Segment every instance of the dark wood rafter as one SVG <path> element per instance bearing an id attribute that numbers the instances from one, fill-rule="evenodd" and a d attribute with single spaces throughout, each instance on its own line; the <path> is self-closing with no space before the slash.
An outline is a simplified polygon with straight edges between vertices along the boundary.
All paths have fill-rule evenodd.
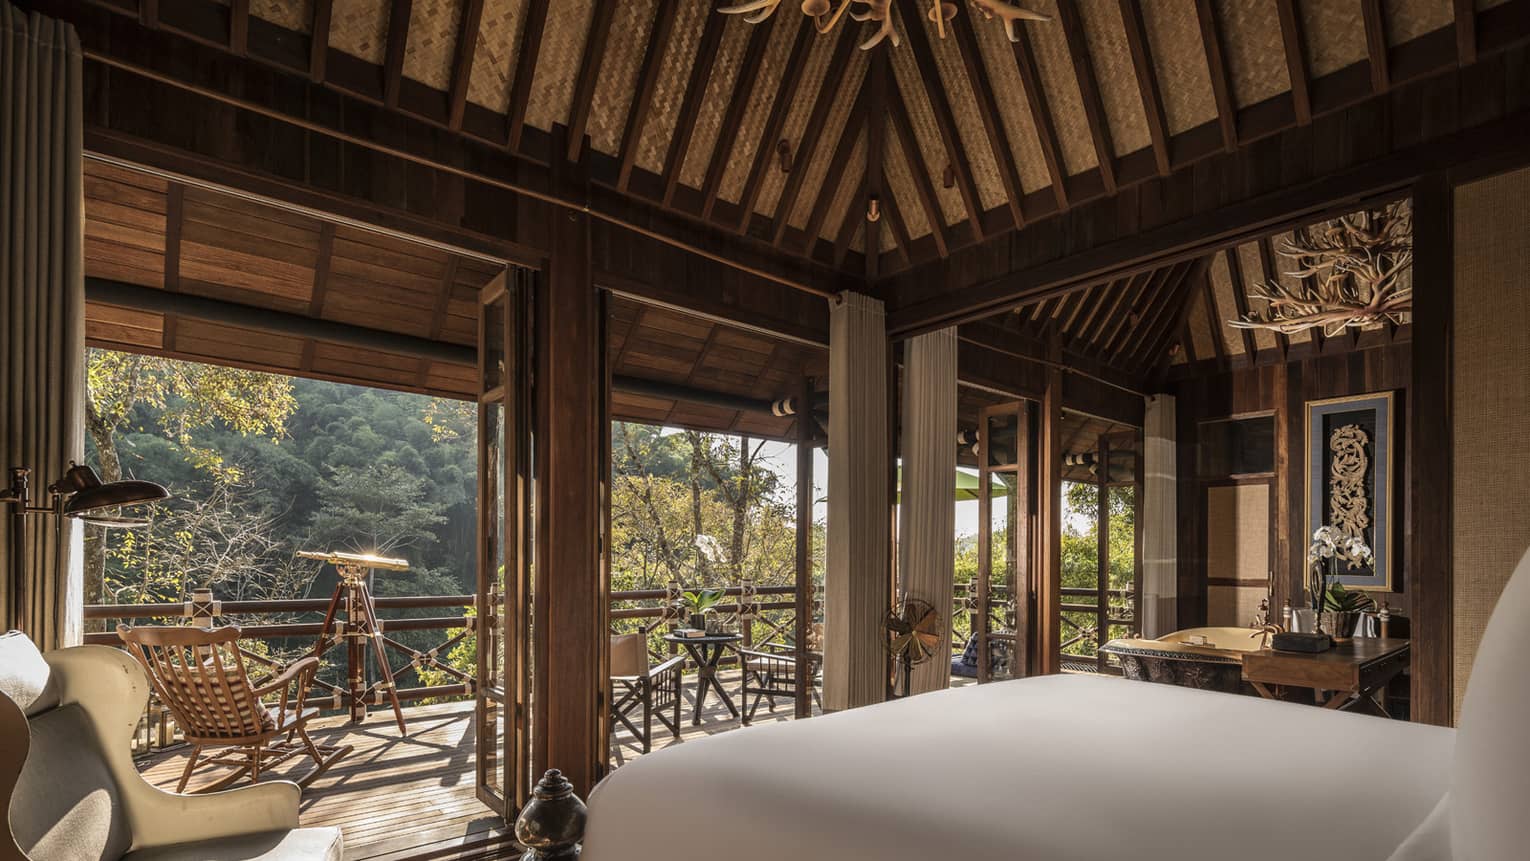
<path id="1" fill-rule="evenodd" d="M 738 221 L 734 228 L 741 233 L 747 230 L 766 175 L 777 157 L 776 145 L 781 139 L 782 130 L 796 100 L 808 59 L 811 54 L 816 31 L 810 22 L 803 21 L 799 26 L 778 86 L 778 90 L 763 130 L 738 203 Z M 805 157 L 805 153 L 796 153 L 797 157 Z M 832 87 L 825 86 L 825 91 L 832 91 Z"/>
<path id="2" fill-rule="evenodd" d="M 634 97 L 625 122 L 618 157 L 617 188 L 624 192 L 628 190 L 638 151 L 638 145 L 651 112 L 656 85 L 662 71 L 662 60 L 667 50 L 674 25 L 676 0 L 661 0 L 656 5 L 650 37 L 646 47 Z"/>
<path id="3" fill-rule="evenodd" d="M 393 0 L 389 20 L 385 53 L 383 88 L 385 106 L 390 109 L 398 109 L 403 78 L 402 73 L 413 10 L 413 0 Z"/>
<path id="4" fill-rule="evenodd" d="M 328 222 L 321 225 L 314 273 L 307 316 L 322 319 L 329 286 L 330 274 L 333 258 L 333 250 L 335 234 L 335 225 Z"/>
<path id="5" fill-rule="evenodd" d="M 1264 237 L 1258 241 L 1258 247 L 1263 281 L 1269 282 L 1277 280 L 1278 275 L 1272 241 L 1269 237 Z M 1285 333 L 1275 332 L 1276 343 L 1281 359 L 1283 360 L 1290 354 L 1290 339 Z"/>
<path id="6" fill-rule="evenodd" d="M 595 4 L 572 100 L 567 128 L 567 159 L 572 162 L 578 162 L 584 148 L 585 134 L 594 99 L 595 88 L 600 78 L 600 71 L 618 3 L 603 2 Z"/>
<path id="7" fill-rule="evenodd" d="M 1134 330 L 1140 338 L 1141 328 L 1147 319 L 1147 315 L 1173 291 L 1183 273 L 1182 264 L 1159 269 L 1129 306 L 1123 307 L 1114 324 L 1109 338 L 1101 345 L 1098 357 L 1101 361 L 1115 362 L 1132 342 Z"/>
<path id="8" fill-rule="evenodd" d="M 1189 308 L 1189 300 L 1200 280 L 1197 276 L 1201 263 L 1181 264 L 1179 273 L 1168 282 L 1170 286 L 1148 310 L 1143 319 L 1145 336 L 1138 338 L 1135 344 L 1126 351 L 1126 359 L 1118 363 L 1126 367 L 1150 369 L 1156 366 L 1163 338 L 1177 328 L 1175 324 L 1182 309 Z"/>
<path id="9" fill-rule="evenodd" d="M 889 196 L 883 182 L 886 144 L 886 123 L 869 122 L 866 127 L 867 140 L 863 187 L 859 196 L 853 200 L 846 216 L 847 220 L 854 219 L 864 222 L 864 241 L 865 273 L 868 281 L 873 281 L 880 273 L 881 226 L 880 215 L 876 221 L 868 217 L 870 201 L 875 200 L 881 205 L 881 201 Z M 868 84 L 867 105 L 869 117 L 885 116 L 889 92 L 893 85 L 887 52 L 879 51 L 872 59 Z"/>
<path id="10" fill-rule="evenodd" d="M 836 232 L 833 249 L 833 262 L 835 266 L 842 266 L 848 254 L 850 244 L 859 229 L 867 223 L 864 215 L 856 211 L 856 207 L 852 205 L 847 211 Z M 863 181 L 858 185 L 853 200 L 864 200 L 868 194 Z M 867 245 L 868 257 L 874 256 L 869 253 L 869 245 Z M 867 243 L 871 231 L 867 230 Z M 854 181 L 847 177 L 845 181 Z"/>
<path id="11" fill-rule="evenodd" d="M 857 144 L 868 123 L 865 90 L 860 96 L 843 130 L 830 162 L 826 177 L 839 177 L 845 174 Z M 805 250 L 810 253 L 818 240 L 834 196 L 832 193 L 820 193 L 817 198 L 805 228 Z"/>
<path id="12" fill-rule="evenodd" d="M 706 93 L 707 83 L 710 78 L 728 16 L 710 14 L 707 18 L 691 71 L 681 108 L 664 162 L 662 174 L 663 187 L 662 201 L 665 206 L 672 206 L 676 190 L 679 186 L 680 174 Z"/>
<path id="13" fill-rule="evenodd" d="M 315 0 L 311 25 L 308 76 L 315 84 L 324 82 L 327 71 L 327 59 L 329 48 L 329 37 L 332 15 L 333 0 Z M 157 2 L 157 0 L 145 0 L 145 2 Z"/>
<path id="14" fill-rule="evenodd" d="M 1102 284 L 1088 290 L 1088 300 L 1084 303 L 1082 312 L 1070 330 L 1072 339 L 1069 345 L 1073 350 L 1087 347 L 1089 334 L 1094 328 L 1096 323 L 1109 305 L 1113 284 Z"/>
<path id="15" fill-rule="evenodd" d="M 1476 10 L 1475 0 L 1454 0 L 1453 6 L 1455 38 L 1458 64 L 1465 65 L 1475 62 L 1477 58 L 1478 47 L 1477 43 Z"/>
<path id="16" fill-rule="evenodd" d="M 787 20 L 785 15 L 773 15 L 770 19 L 750 29 L 748 43 L 729 97 L 721 126 L 722 130 L 714 144 L 702 187 L 702 219 L 711 220 L 716 205 L 723 177 L 733 159 L 733 150 L 738 144 L 738 136 L 732 132 L 741 127 L 746 112 L 755 102 L 755 91 L 770 41 L 779 22 Z"/>
<path id="17" fill-rule="evenodd" d="M 1035 62 L 1034 49 L 1028 29 L 1022 26 L 1019 39 L 1011 44 L 1018 72 L 1037 134 L 1038 142 L 1049 177 L 1058 212 L 1069 208 L 1069 194 L 1067 188 L 1067 173 L 1064 166 L 1056 127 L 1044 88 Z"/>
<path id="18" fill-rule="evenodd" d="M 1092 351 L 1097 342 L 1103 339 L 1112 323 L 1116 320 L 1124 302 L 1128 302 L 1141 290 L 1153 273 L 1143 272 L 1121 280 L 1104 284 L 1100 288 L 1096 304 L 1097 308 L 1092 319 L 1079 330 L 1079 341 L 1083 350 Z"/>
<path id="19" fill-rule="evenodd" d="M 547 16 L 550 0 L 529 0 L 525 10 L 526 17 L 520 42 L 506 114 L 507 135 L 506 144 L 511 153 L 520 151 L 525 130 L 525 116 L 528 105 Z"/>
<path id="20" fill-rule="evenodd" d="M 1065 36 L 1088 126 L 1098 161 L 1098 169 L 1106 194 L 1114 194 L 1117 188 L 1114 147 L 1111 138 L 1108 119 L 1103 106 L 1080 13 L 1073 3 L 1061 2 L 1057 4 L 1059 22 Z"/>
<path id="21" fill-rule="evenodd" d="M 1296 0 L 1276 0 L 1277 9 L 1290 85 L 1290 92 L 1297 125 L 1304 126 L 1311 123 L 1312 117 L 1309 76 L 1307 70 L 1307 49 L 1300 16 L 1296 6 Z"/>
<path id="22" fill-rule="evenodd" d="M 1217 110 L 1217 120 L 1221 133 L 1224 148 L 1229 152 L 1236 150 L 1239 143 L 1237 124 L 1237 107 L 1233 99 L 1231 79 L 1226 62 L 1223 47 L 1223 40 L 1213 0 L 1195 0 L 1198 20 L 1212 88 Z"/>
<path id="23" fill-rule="evenodd" d="M 467 100 L 468 87 L 472 72 L 482 15 L 484 0 L 467 0 L 462 10 L 457 40 L 454 50 L 448 94 L 448 126 L 454 131 L 461 131 Z"/>
<path id="24" fill-rule="evenodd" d="M 931 108 L 950 166 L 954 169 L 957 185 L 974 237 L 981 239 L 985 234 L 982 221 L 983 207 L 973 176 L 972 166 L 959 133 L 954 113 L 944 87 L 920 10 L 915 0 L 899 0 L 899 9 L 906 26 L 906 38 L 918 71 L 925 95 Z M 925 173 L 944 166 L 931 164 L 920 167 Z M 889 89 L 897 89 L 896 80 L 888 83 Z"/>
<path id="25" fill-rule="evenodd" d="M 1216 300 L 1214 287 L 1208 278 L 1205 284 L 1202 300 L 1206 305 L 1214 357 L 1219 365 L 1226 368 L 1229 364 L 1229 349 L 1226 343 L 1225 332 L 1226 328 L 1218 318 L 1219 310 Z M 1248 330 L 1239 330 L 1244 333 L 1246 348 L 1251 339 L 1247 337 Z M 1253 356 L 1252 352 L 1245 352 L 1245 360 L 1252 361 Z"/>
<path id="26" fill-rule="evenodd" d="M 1179 342 L 1185 357 L 1185 364 L 1193 366 L 1200 358 L 1197 354 L 1190 326 L 1187 320 L 1185 326 L 1180 329 Z"/>
<path id="27" fill-rule="evenodd" d="M 1165 112 L 1146 30 L 1138 0 L 1119 0 L 1119 5 L 1144 111 L 1146 116 L 1155 161 L 1159 175 L 1167 175 L 1171 170 L 1170 140 Z"/>
<path id="28" fill-rule="evenodd" d="M 1017 228 L 1025 224 L 1023 209 L 1024 189 L 1017 170 L 1013 151 L 1006 133 L 970 15 L 958 14 L 947 24 L 954 34 L 965 71 L 988 141 L 989 146 L 1003 184 L 1012 221 Z"/>
<path id="29" fill-rule="evenodd" d="M 1028 331 L 1035 337 L 1044 337 L 1052 326 L 1054 316 L 1057 308 L 1063 297 L 1052 297 L 1038 304 L 1028 322 Z"/>
<path id="30" fill-rule="evenodd" d="M 790 225 L 790 219 L 801 190 L 811 161 L 816 155 L 823 131 L 839 91 L 835 86 L 823 86 L 817 95 L 805 129 L 804 136 L 795 153 L 792 166 L 772 217 L 773 232 L 772 243 L 778 247 L 782 246 Z M 844 27 L 838 35 L 825 80 L 838 81 L 845 77 L 855 48 L 854 28 Z M 852 111 L 852 118 L 863 109 L 859 104 Z"/>
<path id="31" fill-rule="evenodd" d="M 881 187 L 887 191 L 881 201 L 882 216 L 891 231 L 895 244 L 894 251 L 907 266 L 910 256 L 909 250 L 911 243 L 907 228 L 894 195 L 890 191 L 891 187 L 884 172 L 881 181 Z"/>
<path id="32" fill-rule="evenodd" d="M 432 312 L 428 336 L 431 341 L 441 341 L 451 300 L 455 287 L 461 260 L 457 255 L 448 256 L 439 291 Z M 422 357 L 419 361 L 417 376 L 417 384 L 422 387 L 426 384 L 432 363 L 430 359 Z"/>
<path id="33" fill-rule="evenodd" d="M 245 56 L 248 51 L 250 10 L 249 5 L 249 0 L 231 0 L 229 7 L 229 50 L 237 56 Z"/>
<path id="34" fill-rule="evenodd" d="M 139 0 L 139 20 L 144 26 L 153 28 L 159 26 L 159 0 Z"/>
<path id="35" fill-rule="evenodd" d="M 1229 274 L 1231 289 L 1234 299 L 1236 313 L 1240 319 L 1246 317 L 1250 311 L 1248 299 L 1247 286 L 1241 267 L 1240 258 L 1236 248 L 1230 248 L 1223 251 Z M 1257 352 L 1252 330 L 1245 328 L 1238 329 L 1248 360 L 1252 362 Z M 1220 334 L 1227 322 L 1212 315 L 1209 319 L 1211 328 Z M 1214 304 L 1208 307 L 1215 308 Z"/>
<path id="36" fill-rule="evenodd" d="M 1383 9 L 1382 0 L 1361 0 L 1361 5 L 1363 17 L 1372 90 L 1376 94 L 1382 94 L 1390 88 L 1390 78 L 1389 49 L 1386 31 L 1385 13 Z"/>
<path id="37" fill-rule="evenodd" d="M 918 158 L 918 142 L 906 109 L 895 85 L 889 80 L 889 94 L 887 112 L 898 140 L 899 148 L 932 232 L 938 255 L 943 258 L 949 253 L 949 241 L 943 213 L 928 173 Z"/>

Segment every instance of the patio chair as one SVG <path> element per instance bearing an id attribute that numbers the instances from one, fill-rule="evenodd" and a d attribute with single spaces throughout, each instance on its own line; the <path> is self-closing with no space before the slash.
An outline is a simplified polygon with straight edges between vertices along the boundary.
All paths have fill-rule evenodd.
<path id="1" fill-rule="evenodd" d="M 310 655 L 290 665 L 285 671 L 257 685 L 250 682 L 238 644 L 239 626 L 211 628 L 171 626 L 133 628 L 120 624 L 116 632 L 146 671 L 157 695 L 178 721 L 192 750 L 176 790 L 182 793 L 199 764 L 234 765 L 235 771 L 198 791 L 222 790 L 247 774 L 254 783 L 262 774 L 293 756 L 308 755 L 315 765 L 297 784 L 305 787 L 351 750 L 351 746 L 316 745 L 309 737 L 305 725 L 319 710 L 305 707 L 306 693 L 320 663 Z M 201 760 L 204 748 L 232 748 Z M 262 697 L 277 696 L 275 711 L 262 702 Z"/>
<path id="2" fill-rule="evenodd" d="M 795 700 L 797 688 L 797 672 L 794 644 L 773 641 L 762 644 L 760 649 L 739 649 L 742 665 L 741 706 L 741 722 L 747 726 L 752 720 L 762 698 L 766 700 L 770 711 L 775 712 L 777 697 Z M 811 696 L 822 708 L 817 681 L 822 665 L 822 652 L 814 649 L 815 643 L 821 642 L 822 623 L 815 623 L 808 639 L 809 652 L 808 657 Z"/>
<path id="3" fill-rule="evenodd" d="M 626 727 L 639 742 L 643 753 L 651 752 L 653 721 L 656 717 L 676 738 L 680 737 L 681 704 L 681 678 L 685 656 L 673 657 L 656 666 L 650 666 L 647 650 L 647 635 L 640 633 L 611 635 L 611 720 Z M 635 722 L 634 714 L 638 709 L 642 710 L 641 727 Z"/>
<path id="4" fill-rule="evenodd" d="M 36 861 L 239 861 L 340 861 L 344 850 L 340 828 L 298 828 L 300 789 L 289 781 L 270 781 L 209 795 L 177 795 L 157 789 L 140 776 L 131 757 L 131 738 L 148 702 L 149 686 L 140 667 L 124 651 L 104 646 L 71 647 L 42 654 L 23 633 L 0 634 L 0 858 Z"/>

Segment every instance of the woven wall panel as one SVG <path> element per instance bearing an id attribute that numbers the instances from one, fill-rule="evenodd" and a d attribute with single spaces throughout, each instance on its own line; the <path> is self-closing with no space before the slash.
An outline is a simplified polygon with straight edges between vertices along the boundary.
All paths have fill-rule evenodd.
<path id="1" fill-rule="evenodd" d="M 946 150 L 937 125 L 932 108 L 908 45 L 891 52 L 891 57 L 898 94 L 889 93 L 889 98 L 896 98 L 900 93 L 920 150 L 920 157 L 934 189 L 947 225 L 963 221 L 967 214 L 959 189 L 954 182 L 950 188 L 944 187 L 944 171 L 952 157 Z M 905 25 L 900 21 L 897 26 L 901 28 Z"/>
<path id="2" fill-rule="evenodd" d="M 414 0 L 410 27 L 406 43 L 402 75 L 444 92 L 450 88 L 451 67 L 461 25 L 463 0 Z"/>
<path id="3" fill-rule="evenodd" d="M 696 189 L 703 186 L 713 152 L 722 131 L 721 125 L 734 94 L 735 85 L 750 38 L 759 26 L 780 29 L 774 16 L 766 23 L 751 25 L 738 16 L 729 16 L 708 81 L 687 152 L 682 159 L 680 182 Z"/>
<path id="4" fill-rule="evenodd" d="M 1268 595 L 1267 586 L 1239 586 L 1209 585 L 1207 592 L 1208 611 L 1207 624 L 1213 626 L 1238 627 L 1248 627 L 1257 616 L 1260 602 Z"/>
<path id="5" fill-rule="evenodd" d="M 884 171 L 889 189 L 893 195 L 895 204 L 910 238 L 916 239 L 930 233 L 932 229 L 916 190 L 912 175 L 907 166 L 908 160 L 902 150 L 901 143 L 895 133 L 890 119 L 882 121 L 886 127 L 884 133 Z"/>
<path id="6" fill-rule="evenodd" d="M 850 75 L 838 93 L 819 142 L 818 150 L 804 166 L 800 153 L 793 169 L 806 169 L 806 173 L 789 220 L 790 227 L 805 227 L 817 198 L 821 192 L 833 153 L 846 127 L 868 68 L 865 52 L 856 51 L 853 56 Z"/>
<path id="7" fill-rule="evenodd" d="M 793 102 L 782 128 L 782 137 L 789 142 L 794 163 L 805 158 L 811 158 L 813 154 L 801 152 L 802 143 L 807 131 L 807 124 L 819 93 L 826 87 L 841 88 L 847 86 L 844 80 L 826 80 L 836 40 L 841 37 L 838 33 L 814 38 L 799 86 L 797 98 Z M 774 163 L 765 173 L 755 205 L 756 212 L 769 216 L 773 215 L 788 176 Z M 863 57 L 852 59 L 852 63 L 865 63 Z M 847 65 L 847 72 L 854 66 Z"/>
<path id="8" fill-rule="evenodd" d="M 931 43 L 938 73 L 956 122 L 957 131 L 972 171 L 982 208 L 986 211 L 1005 204 L 1007 197 L 1002 178 L 985 130 L 971 83 L 968 79 L 959 46 L 954 36 L 949 34 L 942 40 L 929 21 L 922 21 Z M 996 28 L 997 24 L 985 22 L 979 16 L 967 22 L 970 26 Z M 957 14 L 972 15 L 976 11 L 967 6 Z"/>
<path id="9" fill-rule="evenodd" d="M 862 183 L 866 170 L 867 147 L 865 134 L 858 141 L 847 166 L 833 191 L 834 196 L 828 210 L 821 232 L 823 238 L 834 239 L 851 209 Z"/>
<path id="10" fill-rule="evenodd" d="M 590 28 L 594 0 L 558 0 L 550 6 L 541 41 L 526 114 L 526 122 L 536 128 L 550 131 L 553 124 L 567 122 L 582 61 L 585 42 Z"/>
<path id="11" fill-rule="evenodd" d="M 333 0 L 330 35 L 330 47 L 377 65 L 381 65 L 385 58 L 388 25 L 391 14 L 391 6 L 388 0 Z"/>
<path id="12" fill-rule="evenodd" d="M 507 112 L 513 74 L 525 21 L 525 0 L 485 0 L 481 18 L 468 90 L 468 100 L 497 113 Z"/>
<path id="13" fill-rule="evenodd" d="M 1430 32 L 1454 24 L 1451 0 L 1383 0 L 1383 13 L 1389 45 L 1398 45 Z"/>
<path id="14" fill-rule="evenodd" d="M 1364 25 L 1360 3 L 1347 0 L 1324 0 L 1313 2 L 1298 3 L 1307 44 L 1309 76 L 1320 77 L 1368 58 Z"/>
<path id="15" fill-rule="evenodd" d="M 1452 388 L 1453 458 L 1454 684 L 1457 715 L 1481 636 L 1501 591 L 1530 540 L 1530 447 L 1524 446 L 1526 416 L 1530 409 L 1530 337 L 1530 290 L 1525 290 L 1525 274 L 1530 271 L 1530 170 L 1521 170 L 1457 188 L 1455 196 L 1454 361 Z"/>
<path id="16" fill-rule="evenodd" d="M 251 0 L 249 7 L 251 15 L 289 30 L 306 34 L 311 33 L 313 13 L 313 0 Z"/>
<path id="17" fill-rule="evenodd" d="M 1106 115 L 1115 154 L 1119 156 L 1150 146 L 1151 140 L 1138 82 L 1128 46 L 1119 4 L 1106 2 L 1080 3 L 1079 10 L 1103 107 Z"/>
<path id="18" fill-rule="evenodd" d="M 622 144 L 621 138 L 638 82 L 642 63 L 655 21 L 655 0 L 630 0 L 619 5 L 614 14 L 611 33 L 607 40 L 603 61 L 594 91 L 587 127 L 592 147 L 597 151 L 612 155 L 618 155 Z"/>
<path id="19" fill-rule="evenodd" d="M 1001 27 L 993 26 L 988 22 L 974 22 L 978 43 L 1012 154 L 1024 192 L 1031 192 L 1050 186 L 1050 177 L 1046 167 L 1036 126 L 1022 82 L 1012 46 Z"/>
<path id="20" fill-rule="evenodd" d="M 752 92 L 735 94 L 733 98 L 747 98 L 749 103 L 738 129 L 725 129 L 721 143 L 731 146 L 719 189 L 722 199 L 736 204 L 740 199 L 763 134 L 765 124 L 778 98 L 786 65 L 799 29 L 812 24 L 804 15 L 785 15 L 773 30 Z M 775 142 L 771 141 L 766 145 L 773 149 Z M 804 100 L 799 91 L 798 100 Z"/>
<path id="21" fill-rule="evenodd" d="M 1217 109 L 1208 66 L 1200 49 L 1201 37 L 1194 0 L 1157 0 L 1140 6 L 1159 87 L 1169 133 L 1176 134 L 1217 119 Z"/>
<path id="22" fill-rule="evenodd" d="M 1264 281 L 1263 265 L 1257 243 L 1250 242 L 1239 246 L 1237 251 L 1242 277 L 1246 290 L 1250 290 Z M 1262 329 L 1254 329 L 1253 333 L 1256 345 L 1260 349 L 1272 349 L 1276 347 L 1275 333 Z M 1267 312 L 1268 302 L 1250 297 L 1246 305 L 1251 312 Z"/>
<path id="23" fill-rule="evenodd" d="M 1206 491 L 1206 556 L 1208 576 L 1215 579 L 1232 579 L 1264 584 L 1270 571 L 1271 505 L 1271 488 L 1265 484 L 1241 484 L 1209 487 Z"/>
<path id="24" fill-rule="evenodd" d="M 1058 137 L 1066 174 L 1070 176 L 1096 168 L 1098 160 L 1083 108 L 1082 98 L 1064 34 L 1056 23 L 1058 16 L 1055 0 L 1042 0 L 1029 6 L 1034 10 L 1051 16 L 1053 23 L 1028 28 L 1038 71 Z"/>
<path id="25" fill-rule="evenodd" d="M 685 97 L 690 75 L 709 10 L 709 4 L 696 2 L 677 3 L 676 18 L 669 44 L 661 60 L 661 71 L 656 82 L 648 121 L 640 136 L 635 162 L 638 167 L 656 174 L 662 173 L 666 156 Z"/>
<path id="26" fill-rule="evenodd" d="M 1230 355 L 1241 356 L 1246 352 L 1241 334 L 1235 329 L 1227 325 L 1226 321 L 1238 318 L 1238 313 L 1234 289 L 1226 263 L 1226 255 L 1216 253 L 1210 272 L 1215 304 L 1211 309 L 1210 325 L 1221 330 L 1223 342 Z"/>
<path id="27" fill-rule="evenodd" d="M 1232 98 L 1238 107 L 1245 107 L 1290 90 L 1290 80 L 1286 63 L 1279 19 L 1273 0 L 1213 0 L 1223 39 L 1224 55 L 1232 85 Z"/>

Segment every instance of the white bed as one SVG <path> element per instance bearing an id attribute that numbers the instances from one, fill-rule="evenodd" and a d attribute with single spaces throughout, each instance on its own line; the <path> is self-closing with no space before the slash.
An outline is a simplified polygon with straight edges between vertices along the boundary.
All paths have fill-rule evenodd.
<path id="1" fill-rule="evenodd" d="M 1530 649 L 1530 558 L 1528 553 L 1502 597 L 1481 645 L 1456 731 L 1274 701 L 1101 677 L 1054 676 L 952 690 L 794 723 L 762 725 L 675 746 L 617 769 L 592 791 L 584 844 L 586 861 L 779 861 L 785 859 L 1108 861 L 1522 861 L 1530 857 L 1530 680 L 1522 661 Z"/>

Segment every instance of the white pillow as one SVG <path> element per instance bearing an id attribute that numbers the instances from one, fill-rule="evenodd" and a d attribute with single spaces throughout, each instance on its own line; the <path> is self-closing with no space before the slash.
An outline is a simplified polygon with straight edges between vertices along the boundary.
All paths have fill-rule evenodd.
<path id="1" fill-rule="evenodd" d="M 1452 861 L 1450 825 L 1450 794 L 1447 792 L 1427 817 L 1391 856 L 1387 861 Z"/>
<path id="2" fill-rule="evenodd" d="M 1459 719 L 1450 789 L 1450 837 L 1454 858 L 1463 861 L 1520 861 L 1530 856 L 1530 672 L 1524 664 L 1530 653 L 1530 552 L 1526 553 L 1498 600 L 1476 655 Z"/>

